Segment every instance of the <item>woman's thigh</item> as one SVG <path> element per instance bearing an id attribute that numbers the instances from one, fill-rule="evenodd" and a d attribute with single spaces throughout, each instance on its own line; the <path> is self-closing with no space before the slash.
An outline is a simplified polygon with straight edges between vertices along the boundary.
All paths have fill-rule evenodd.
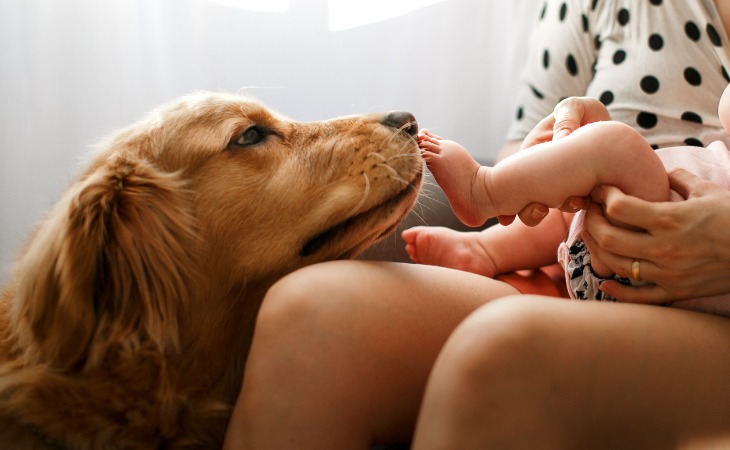
<path id="1" fill-rule="evenodd" d="M 522 448 L 709 448 L 723 448 L 730 443 L 730 320 L 717 316 L 654 306 L 572 301 L 522 296 L 500 300 L 478 310 L 454 333 L 439 359 L 430 382 L 419 427 L 418 448 L 428 449 L 440 437 L 451 439 L 456 448 L 482 448 L 487 444 L 498 446 L 507 443 Z"/>
<path id="2" fill-rule="evenodd" d="M 491 299 L 518 293 L 507 284 L 474 274 L 432 266 L 360 261 L 339 261 L 310 266 L 289 275 L 273 286 L 262 304 L 246 369 L 243 387 L 229 432 L 229 444 L 237 434 L 256 448 L 282 448 L 286 442 L 297 442 L 296 448 L 366 448 L 374 442 L 406 441 L 410 439 L 428 374 L 443 344 L 456 326 L 475 309 Z"/>

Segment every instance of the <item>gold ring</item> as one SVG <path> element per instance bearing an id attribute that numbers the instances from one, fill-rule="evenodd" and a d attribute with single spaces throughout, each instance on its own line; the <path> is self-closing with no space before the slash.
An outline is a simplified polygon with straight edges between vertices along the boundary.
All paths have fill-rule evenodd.
<path id="1" fill-rule="evenodd" d="M 631 277 L 637 281 L 641 281 L 640 272 L 640 262 L 638 259 L 634 259 L 631 266 Z"/>

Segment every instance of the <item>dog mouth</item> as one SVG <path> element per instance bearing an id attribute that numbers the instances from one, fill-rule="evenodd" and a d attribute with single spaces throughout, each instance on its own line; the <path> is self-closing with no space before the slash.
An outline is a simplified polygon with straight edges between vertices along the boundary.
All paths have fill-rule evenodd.
<path id="1" fill-rule="evenodd" d="M 384 208 L 395 207 L 411 194 L 418 191 L 423 175 L 423 170 L 421 170 L 415 176 L 404 188 L 393 196 L 365 211 L 349 218 L 333 226 L 318 234 L 305 243 L 300 252 L 300 256 L 307 257 L 316 253 L 329 243 L 348 233 L 360 223 L 372 217 Z M 410 208 L 406 208 L 397 218 L 394 222 L 372 239 L 369 234 L 367 239 L 358 240 L 356 244 L 340 255 L 337 259 L 346 259 L 354 257 L 357 249 L 363 247 L 368 240 L 372 240 L 373 243 L 391 233 L 409 212 Z"/>

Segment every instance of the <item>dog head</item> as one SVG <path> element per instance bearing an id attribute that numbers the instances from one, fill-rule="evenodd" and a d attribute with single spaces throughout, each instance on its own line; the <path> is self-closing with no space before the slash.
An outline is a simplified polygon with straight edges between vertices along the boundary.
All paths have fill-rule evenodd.
<path id="1" fill-rule="evenodd" d="M 417 199 L 423 168 L 415 138 L 417 124 L 408 113 L 370 114 L 309 123 L 296 122 L 275 113 L 252 99 L 228 94 L 196 93 L 156 110 L 145 119 L 109 139 L 37 230 L 18 266 L 11 312 L 19 346 L 27 357 L 62 369 L 99 364 L 109 360 L 108 349 L 129 353 L 145 345 L 166 355 L 179 350 L 181 314 L 203 321 L 208 311 L 230 312 L 230 306 L 215 303 L 235 289 L 245 295 L 256 286 L 266 287 L 279 277 L 306 264 L 330 259 L 351 258 L 394 229 Z M 261 298 L 245 299 L 255 303 Z"/>

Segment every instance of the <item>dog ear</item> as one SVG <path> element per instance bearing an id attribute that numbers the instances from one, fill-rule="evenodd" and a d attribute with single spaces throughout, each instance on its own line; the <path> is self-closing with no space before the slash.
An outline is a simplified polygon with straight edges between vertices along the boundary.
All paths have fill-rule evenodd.
<path id="1" fill-rule="evenodd" d="M 24 341 L 22 347 L 30 350 L 29 356 L 59 368 L 94 365 L 101 362 L 108 346 L 130 350 L 151 344 L 160 352 L 173 352 L 180 346 L 177 325 L 192 282 L 194 233 L 189 196 L 179 175 L 162 172 L 145 161 L 116 158 L 104 162 L 71 188 L 37 231 L 19 265 L 13 314 L 22 331 L 17 336 Z"/>

